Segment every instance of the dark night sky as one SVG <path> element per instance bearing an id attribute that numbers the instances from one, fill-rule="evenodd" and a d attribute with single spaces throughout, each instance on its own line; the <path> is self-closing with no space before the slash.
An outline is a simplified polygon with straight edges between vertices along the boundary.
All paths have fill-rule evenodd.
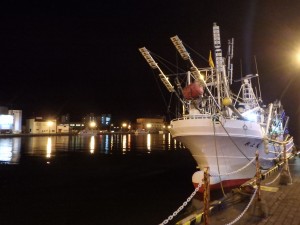
<path id="1" fill-rule="evenodd" d="M 36 115 L 57 115 L 69 113 L 74 120 L 88 113 L 111 113 L 114 119 L 133 119 L 137 117 L 151 115 L 165 115 L 167 110 L 154 76 L 158 74 L 153 72 L 138 52 L 138 48 L 145 46 L 153 52 L 175 63 L 176 59 L 175 51 L 169 38 L 177 34 L 182 40 L 199 53 L 206 57 L 212 48 L 212 23 L 216 22 L 220 25 L 224 53 L 227 49 L 226 42 L 231 37 L 235 37 L 234 62 L 234 76 L 239 77 L 242 69 L 243 74 L 256 73 L 252 57 L 256 56 L 264 101 L 269 103 L 282 95 L 282 102 L 291 118 L 291 129 L 294 135 L 299 136 L 300 66 L 296 64 L 294 58 L 296 51 L 300 51 L 300 1 L 278 0 L 251 1 L 231 0 L 159 0 L 146 1 L 136 0 L 113 1 L 75 1 L 71 2 L 39 1 L 29 3 L 12 1 L 0 4 L 0 73 L 1 77 L 0 104 L 16 109 L 22 109 L 25 116 Z M 191 53 L 197 67 L 207 66 L 207 62 Z"/>

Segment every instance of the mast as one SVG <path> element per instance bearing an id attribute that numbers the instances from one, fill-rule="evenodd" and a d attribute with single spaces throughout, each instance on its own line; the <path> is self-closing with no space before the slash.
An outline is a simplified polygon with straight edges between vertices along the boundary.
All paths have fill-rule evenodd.
<path id="1" fill-rule="evenodd" d="M 228 97 L 229 97 L 228 83 L 226 75 L 226 70 L 225 72 L 224 66 L 222 52 L 221 45 L 220 30 L 216 23 L 214 23 L 213 26 L 213 37 L 214 43 L 215 59 L 216 63 L 217 83 L 217 87 L 218 91 L 217 95 L 219 106 L 221 103 L 221 98 Z M 220 80 L 220 76 L 221 78 L 223 80 Z"/>
<path id="2" fill-rule="evenodd" d="M 234 40 L 232 37 L 229 41 L 228 39 L 228 54 L 227 58 L 228 56 L 227 65 L 227 72 L 229 79 L 230 86 L 232 84 L 233 70 L 233 63 L 232 65 L 231 60 L 233 57 L 233 52 Z"/>

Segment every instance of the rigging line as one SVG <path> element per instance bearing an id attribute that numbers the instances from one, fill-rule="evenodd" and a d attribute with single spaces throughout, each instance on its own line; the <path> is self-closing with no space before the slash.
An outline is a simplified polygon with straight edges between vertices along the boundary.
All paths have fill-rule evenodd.
<path id="1" fill-rule="evenodd" d="M 229 134 L 226 129 L 223 125 L 221 121 L 220 122 L 220 123 L 226 133 L 231 141 L 235 146 L 242 154 L 243 156 L 244 154 L 244 157 L 248 159 L 250 161 L 251 161 L 240 149 L 237 145 L 233 140 Z"/>
<path id="2" fill-rule="evenodd" d="M 183 41 L 182 43 L 187 47 L 193 52 L 201 58 L 206 62 L 208 62 L 208 59 L 207 58 L 203 56 L 195 50 L 185 43 Z"/>
<path id="3" fill-rule="evenodd" d="M 171 115 L 171 112 L 173 116 L 175 114 L 170 111 L 171 105 L 173 94 L 172 92 L 171 94 L 168 107 L 167 111 L 169 119 L 170 121 L 171 119 L 170 113 Z"/>
<path id="4" fill-rule="evenodd" d="M 157 75 L 156 77 L 154 72 L 153 70 L 154 77 L 157 85 L 161 94 L 166 107 L 167 107 L 167 102 L 164 95 L 163 94 L 160 84 L 160 82 L 158 80 Z"/>
<path id="5" fill-rule="evenodd" d="M 212 123 L 213 121 L 214 138 L 214 143 L 215 147 L 216 155 L 218 170 L 219 178 L 222 191 L 224 197 L 226 197 L 225 191 L 224 190 L 223 183 L 221 177 L 220 173 L 221 174 L 220 170 L 219 163 L 218 151 L 216 142 L 215 127 L 215 122 L 213 119 Z"/>
<path id="6" fill-rule="evenodd" d="M 257 78 L 258 83 L 259 93 L 259 98 L 262 99 L 262 97 L 260 83 L 259 74 Z M 258 70 L 256 56 L 254 56 L 255 64 L 256 68 L 256 72 L 258 75 Z"/>
<path id="7" fill-rule="evenodd" d="M 158 61 L 162 64 L 172 72 L 175 73 L 176 72 L 173 72 L 174 71 L 170 69 L 164 62 L 166 62 L 170 65 L 177 69 L 177 71 L 180 70 L 181 72 L 185 72 L 186 71 L 182 69 L 176 65 L 171 62 L 167 60 L 152 52 L 151 51 L 151 55 L 155 57 L 157 60 Z"/>

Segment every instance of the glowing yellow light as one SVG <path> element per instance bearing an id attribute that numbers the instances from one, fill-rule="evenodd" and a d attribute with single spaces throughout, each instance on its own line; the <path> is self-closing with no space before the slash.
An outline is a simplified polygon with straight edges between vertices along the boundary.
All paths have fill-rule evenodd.
<path id="1" fill-rule="evenodd" d="M 152 126 L 153 125 L 149 123 L 147 124 L 146 125 L 147 128 L 151 128 Z"/>
<path id="2" fill-rule="evenodd" d="M 122 127 L 126 128 L 124 127 L 127 127 L 127 123 L 123 123 L 122 126 Z"/>
<path id="3" fill-rule="evenodd" d="M 204 75 L 200 74 L 199 77 L 201 80 L 204 80 Z"/>
<path id="4" fill-rule="evenodd" d="M 297 62 L 299 62 L 300 64 L 300 52 L 296 54 L 296 58 Z"/>
<path id="5" fill-rule="evenodd" d="M 95 137 L 93 136 L 91 136 L 90 143 L 90 153 L 93 154 L 95 149 Z"/>
<path id="6" fill-rule="evenodd" d="M 92 127 L 92 128 L 96 126 L 96 123 L 93 121 L 90 122 L 90 127 Z"/>
<path id="7" fill-rule="evenodd" d="M 52 147 L 52 141 L 50 137 L 48 137 L 46 151 L 46 157 L 49 158 L 51 157 Z"/>
<path id="8" fill-rule="evenodd" d="M 127 140 L 127 136 L 125 135 L 123 135 L 122 140 L 122 147 L 123 147 L 122 151 L 125 152 L 126 152 Z"/>
<path id="9" fill-rule="evenodd" d="M 147 150 L 151 151 L 151 135 L 149 134 L 147 134 Z"/>
<path id="10" fill-rule="evenodd" d="M 49 128 L 49 134 L 51 132 L 51 128 L 53 124 L 53 121 L 48 121 L 47 124 Z"/>

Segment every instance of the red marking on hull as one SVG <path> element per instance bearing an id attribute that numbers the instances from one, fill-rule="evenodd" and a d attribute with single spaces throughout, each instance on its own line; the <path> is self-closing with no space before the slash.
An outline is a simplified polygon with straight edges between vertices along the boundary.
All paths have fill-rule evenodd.
<path id="1" fill-rule="evenodd" d="M 250 178 L 248 179 L 240 179 L 230 180 L 226 180 L 222 181 L 223 190 L 224 189 L 232 189 L 240 186 L 249 180 L 250 180 Z M 221 188 L 221 183 L 216 183 L 218 184 L 214 184 L 210 185 L 210 189 L 211 191 L 216 190 L 220 190 Z M 203 184 L 199 190 L 199 192 L 203 193 L 204 191 Z M 193 183 L 193 184 L 195 188 L 199 185 L 197 183 Z"/>

